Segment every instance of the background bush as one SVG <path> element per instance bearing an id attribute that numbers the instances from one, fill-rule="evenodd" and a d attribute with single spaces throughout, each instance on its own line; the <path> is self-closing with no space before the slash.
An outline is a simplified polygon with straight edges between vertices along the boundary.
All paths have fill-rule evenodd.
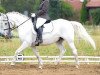
<path id="1" fill-rule="evenodd" d="M 98 25 L 100 25 L 100 8 L 96 9 L 94 9 L 90 11 L 91 17 L 92 15 L 92 20 L 93 24 Z"/>
<path id="2" fill-rule="evenodd" d="M 50 2 L 49 15 L 51 19 L 56 19 L 61 18 L 69 20 L 72 18 L 73 14 L 73 9 L 71 5 L 70 4 L 60 0 L 51 0 L 48 2 Z"/>
<path id="3" fill-rule="evenodd" d="M 86 23 L 84 22 L 88 21 L 88 13 L 86 5 L 87 4 L 87 0 L 84 0 L 84 1 L 82 5 L 81 13 L 80 20 L 81 23 Z"/>
<path id="4" fill-rule="evenodd" d="M 5 12 L 7 11 L 1 6 L 0 7 L 0 12 L 4 13 Z"/>
<path id="5" fill-rule="evenodd" d="M 33 7 L 34 7 L 36 2 L 35 1 L 39 2 L 38 1 L 40 0 L 1 0 L 1 4 L 5 9 L 7 12 L 16 11 L 23 13 L 24 11 L 28 11 L 29 13 L 33 11 L 34 10 Z"/>
<path id="6" fill-rule="evenodd" d="M 61 12 L 60 10 L 61 15 L 61 18 L 67 19 L 68 20 L 72 19 L 74 12 L 72 7 L 67 1 L 67 3 L 63 1 L 59 2 L 61 3 L 61 8 L 60 6 Z"/>
<path id="7" fill-rule="evenodd" d="M 57 19 L 60 17 L 60 0 L 49 0 L 50 5 L 49 6 L 49 15 L 52 20 Z"/>

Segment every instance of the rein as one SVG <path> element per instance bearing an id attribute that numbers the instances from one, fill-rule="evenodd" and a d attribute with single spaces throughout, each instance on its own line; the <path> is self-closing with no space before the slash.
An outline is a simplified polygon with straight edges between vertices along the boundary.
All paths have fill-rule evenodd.
<path id="1" fill-rule="evenodd" d="M 31 18 L 29 18 L 17 26 L 10 29 L 12 29 L 13 30 L 19 27 L 29 20 Z"/>

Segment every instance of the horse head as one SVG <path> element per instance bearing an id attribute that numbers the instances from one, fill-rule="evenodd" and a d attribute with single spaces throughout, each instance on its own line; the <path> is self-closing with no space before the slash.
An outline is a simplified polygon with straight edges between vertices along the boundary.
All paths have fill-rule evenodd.
<path id="1" fill-rule="evenodd" d="M 11 30 L 9 20 L 8 16 L 6 14 L 0 13 L 0 26 L 2 29 L 3 33 L 1 32 L 2 35 L 7 39 L 11 38 L 12 36 L 11 34 Z"/>

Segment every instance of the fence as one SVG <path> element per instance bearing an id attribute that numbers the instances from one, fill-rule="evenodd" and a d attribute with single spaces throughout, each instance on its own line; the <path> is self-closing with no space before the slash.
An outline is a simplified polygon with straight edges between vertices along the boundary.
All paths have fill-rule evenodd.
<path id="1" fill-rule="evenodd" d="M 100 63 L 100 56 L 78 56 L 80 64 L 81 63 L 88 63 L 86 64 L 93 63 Z M 38 63 L 38 61 L 36 57 L 37 56 L 17 56 L 17 60 L 14 62 L 19 62 L 22 63 L 20 62 L 27 63 Z M 41 56 L 41 58 L 42 58 L 44 63 L 54 63 L 57 59 L 59 56 Z M 74 63 L 75 62 L 74 57 L 75 56 L 63 56 L 62 60 L 59 62 L 66 63 Z M 13 56 L 0 56 L 0 63 L 8 63 L 12 62 Z"/>

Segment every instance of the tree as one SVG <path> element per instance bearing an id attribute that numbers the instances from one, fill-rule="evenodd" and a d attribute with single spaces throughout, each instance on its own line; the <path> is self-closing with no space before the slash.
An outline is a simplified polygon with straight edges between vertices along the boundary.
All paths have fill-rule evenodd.
<path id="1" fill-rule="evenodd" d="M 72 12 L 74 12 L 72 7 L 69 3 L 62 1 L 60 3 L 60 13 L 61 13 L 60 17 L 63 18 L 68 19 L 72 18 L 74 13 Z"/>
<path id="2" fill-rule="evenodd" d="M 7 11 L 1 6 L 0 7 L 0 12 L 4 13 L 5 12 Z"/>
<path id="3" fill-rule="evenodd" d="M 52 20 L 57 19 L 60 17 L 60 0 L 49 0 L 50 5 L 49 6 L 49 15 Z"/>
<path id="4" fill-rule="evenodd" d="M 40 3 L 40 0 L 36 0 L 34 1 L 33 10 L 36 11 L 37 11 L 38 8 Z"/>
<path id="5" fill-rule="evenodd" d="M 62 0 L 49 0 L 50 6 L 49 11 L 49 15 L 52 20 L 60 18 L 68 19 L 72 18 L 73 14 L 73 10 L 72 6 L 68 3 Z"/>
<path id="6" fill-rule="evenodd" d="M 96 8 L 98 9 L 94 9 L 90 11 L 90 13 L 92 17 L 93 24 L 98 25 L 100 25 L 100 8 Z"/>
<path id="7" fill-rule="evenodd" d="M 33 12 L 34 14 L 36 12 L 39 6 L 40 2 L 40 0 L 1 0 L 1 5 L 5 8 L 7 12 L 16 11 L 20 12 L 21 13 L 25 12 L 23 11 L 28 11 L 29 13 L 29 14 Z M 68 19 L 73 15 L 72 11 L 73 13 L 72 9 L 73 10 L 70 4 L 67 3 L 62 0 L 49 0 L 50 5 L 49 6 L 49 12 L 48 10 L 49 14 L 49 15 L 52 20 L 60 18 Z"/>
<path id="8" fill-rule="evenodd" d="M 2 0 L 1 3 L 1 5 L 8 11 L 6 12 L 15 11 L 22 12 L 23 14 L 23 11 L 27 11 L 26 10 L 30 12 L 33 12 L 34 10 L 35 2 L 40 0 Z"/>
<path id="9" fill-rule="evenodd" d="M 84 0 L 83 5 L 82 3 L 81 15 L 80 19 L 81 23 L 86 23 L 84 22 L 88 21 L 88 12 L 86 7 L 87 1 L 88 0 Z"/>

